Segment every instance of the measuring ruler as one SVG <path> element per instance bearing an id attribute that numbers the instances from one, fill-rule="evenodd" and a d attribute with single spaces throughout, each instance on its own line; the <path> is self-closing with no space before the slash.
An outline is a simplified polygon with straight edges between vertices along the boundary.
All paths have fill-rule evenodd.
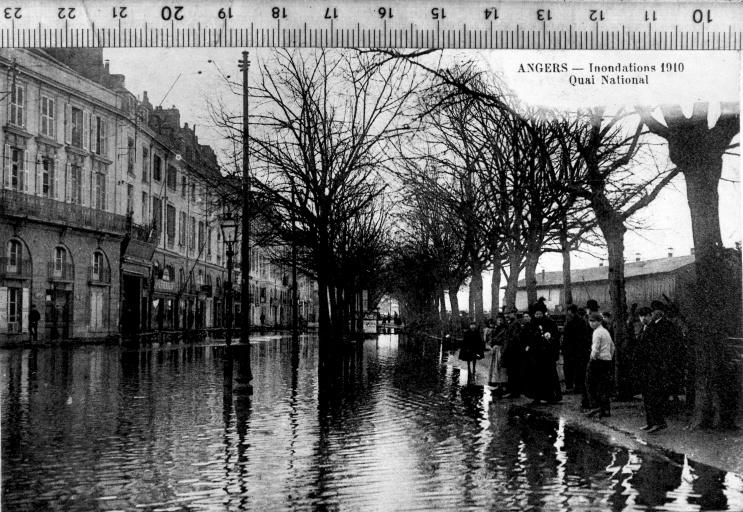
<path id="1" fill-rule="evenodd" d="M 396 2 L 377 0 L 308 2 L 301 0 L 266 2 L 251 0 L 171 1 L 85 1 L 63 0 L 57 3 L 47 1 L 4 6 L 0 12 L 0 47 L 361 47 L 430 48 L 644 50 L 740 50 L 743 45 L 743 5 L 739 2 L 600 2 L 572 1 L 565 2 L 425 1 Z"/>

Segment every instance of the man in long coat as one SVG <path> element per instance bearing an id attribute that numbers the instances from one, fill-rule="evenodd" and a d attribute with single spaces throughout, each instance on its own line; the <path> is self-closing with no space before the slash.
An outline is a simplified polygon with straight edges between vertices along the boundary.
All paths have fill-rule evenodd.
<path id="1" fill-rule="evenodd" d="M 667 428 L 665 417 L 668 399 L 669 387 L 669 377 L 672 371 L 671 365 L 672 357 L 671 350 L 675 345 L 678 334 L 676 328 L 665 316 L 663 302 L 653 301 L 650 308 L 644 307 L 639 309 L 638 313 L 644 326 L 640 336 L 638 347 L 639 356 L 638 361 L 642 366 L 640 375 L 647 422 L 641 429 L 653 433 Z"/>

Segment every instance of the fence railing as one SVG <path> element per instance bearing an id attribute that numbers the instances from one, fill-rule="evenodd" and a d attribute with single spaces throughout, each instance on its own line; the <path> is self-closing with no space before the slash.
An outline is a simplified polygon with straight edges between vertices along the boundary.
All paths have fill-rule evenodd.
<path id="1" fill-rule="evenodd" d="M 111 284 L 111 272 L 109 268 L 99 268 L 96 270 L 95 266 L 90 266 L 88 270 L 88 279 L 90 283 L 97 284 Z"/>
<path id="2" fill-rule="evenodd" d="M 8 257 L 0 257 L 0 276 L 4 277 L 21 279 L 32 278 L 33 273 L 32 260 L 28 259 L 16 258 L 12 259 Z"/>
<path id="3" fill-rule="evenodd" d="M 95 231 L 122 234 L 126 231 L 126 220 L 125 216 L 99 210 L 75 204 L 67 203 L 49 198 L 22 193 L 15 190 L 3 189 L 0 193 L 0 215 L 12 217 L 31 218 L 57 224 L 68 225 L 72 227 L 91 229 Z"/>
<path id="4" fill-rule="evenodd" d="M 72 263 L 65 263 L 60 265 L 56 265 L 55 262 L 47 262 L 48 273 L 48 277 L 50 281 L 74 281 L 74 267 Z"/>

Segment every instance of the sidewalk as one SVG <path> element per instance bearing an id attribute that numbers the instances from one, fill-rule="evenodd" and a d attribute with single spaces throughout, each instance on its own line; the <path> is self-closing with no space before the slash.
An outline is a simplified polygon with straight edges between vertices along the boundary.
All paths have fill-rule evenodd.
<path id="1" fill-rule="evenodd" d="M 494 403 L 509 404 L 530 414 L 564 420 L 569 426 L 605 437 L 611 444 L 620 445 L 630 449 L 643 451 L 649 448 L 660 451 L 664 450 L 686 455 L 695 461 L 727 471 L 743 475 L 743 430 L 728 432 L 699 430 L 693 431 L 687 428 L 688 418 L 684 413 L 672 413 L 667 419 L 668 429 L 652 434 L 639 430 L 646 423 L 641 399 L 631 402 L 612 402 L 612 417 L 602 419 L 586 418 L 580 407 L 580 395 L 565 395 L 561 404 L 532 406 L 528 398 L 506 399 L 491 396 Z M 484 359 L 477 363 L 476 383 L 487 387 L 488 373 L 490 361 L 490 352 L 486 352 Z M 444 364 L 462 369 L 464 375 L 467 370 L 466 363 L 457 359 L 457 352 L 448 357 Z"/>

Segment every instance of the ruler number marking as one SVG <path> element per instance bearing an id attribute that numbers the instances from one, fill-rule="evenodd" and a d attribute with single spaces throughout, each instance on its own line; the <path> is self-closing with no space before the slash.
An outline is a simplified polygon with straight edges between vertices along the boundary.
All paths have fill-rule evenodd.
<path id="1" fill-rule="evenodd" d="M 217 15 L 219 19 L 232 19 L 233 17 L 232 9 L 231 7 L 228 7 L 224 8 L 220 8 Z"/>
<path id="2" fill-rule="evenodd" d="M 495 20 L 499 19 L 497 8 L 493 7 L 489 8 L 484 9 L 485 20 Z"/>
<path id="3" fill-rule="evenodd" d="M 589 20 L 592 21 L 604 21 L 605 19 L 604 13 L 602 9 L 591 9 L 589 13 Z"/>
<path id="4" fill-rule="evenodd" d="M 184 19 L 183 10 L 183 6 L 178 5 L 174 6 L 166 6 L 162 7 L 161 12 L 161 18 L 166 21 L 174 20 L 175 21 L 181 21 Z"/>
<path id="5" fill-rule="evenodd" d="M 275 19 L 283 19 L 287 18 L 287 14 L 286 9 L 285 7 L 281 7 L 276 6 L 272 7 L 272 18 Z"/>
<path id="6" fill-rule="evenodd" d="M 394 17 L 393 12 L 391 7 L 379 7 L 377 10 L 378 14 L 381 19 L 390 19 Z"/>
<path id="7" fill-rule="evenodd" d="M 59 7 L 57 15 L 59 19 L 76 19 L 75 7 Z"/>
<path id="8" fill-rule="evenodd" d="M 552 20 L 552 18 L 551 9 L 538 9 L 536 12 L 537 20 L 542 21 L 547 21 Z"/>
<path id="9" fill-rule="evenodd" d="M 711 23 L 712 21 L 711 10 L 707 8 L 706 12 L 701 9 L 697 9 L 693 11 L 692 18 L 693 22 L 698 24 L 703 23 Z"/>
<path id="10" fill-rule="evenodd" d="M 5 19 L 22 19 L 22 11 L 21 7 L 5 7 L 3 13 Z"/>

